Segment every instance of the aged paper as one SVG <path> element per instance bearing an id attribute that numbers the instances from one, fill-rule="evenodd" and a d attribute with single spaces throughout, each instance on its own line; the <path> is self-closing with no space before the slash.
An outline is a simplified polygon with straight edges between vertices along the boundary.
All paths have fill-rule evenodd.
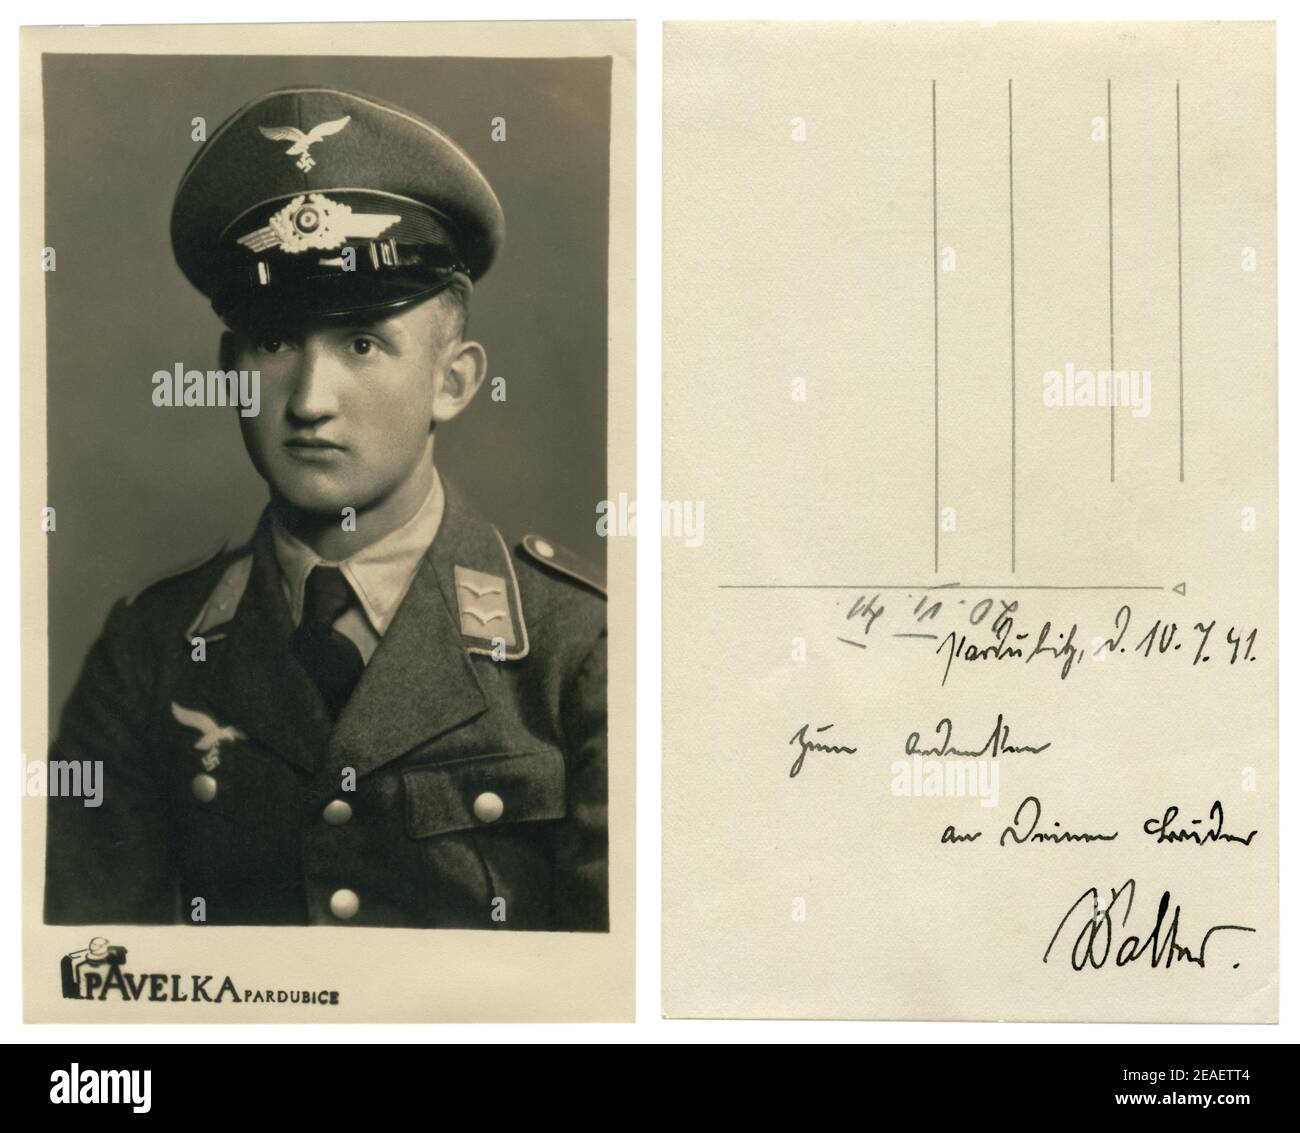
<path id="1" fill-rule="evenodd" d="M 25 1019 L 36 1022 L 293 1022 L 620 1021 L 632 1018 L 634 941 L 634 559 L 630 540 L 590 541 L 603 498 L 626 494 L 634 473 L 634 29 L 630 22 L 24 29 L 22 59 L 23 887 Z M 191 693 L 143 719 L 151 692 L 133 676 L 118 708 L 104 692 L 125 649 L 118 637 L 88 663 L 62 726 L 82 748 L 108 747 L 95 722 L 156 739 L 157 780 L 131 783 L 141 823 L 118 822 L 87 869 L 122 886 L 121 920 L 85 914 L 116 899 L 48 857 L 76 852 L 46 818 L 73 780 L 50 753 L 73 679 L 114 598 L 146 585 L 217 539 L 245 540 L 267 494 L 239 444 L 234 409 L 150 405 L 150 371 L 215 364 L 221 324 L 173 263 L 171 249 L 256 190 L 243 182 L 296 162 L 307 190 L 242 240 L 278 272 L 296 266 L 280 253 L 324 248 L 321 267 L 348 271 L 351 244 L 392 231 L 390 242 L 368 244 L 373 267 L 468 273 L 485 240 L 472 225 L 495 207 L 457 146 L 485 169 L 503 208 L 510 240 L 474 300 L 471 326 L 490 358 L 474 409 L 439 436 L 437 465 L 486 508 L 504 508 L 510 550 L 475 519 L 484 564 L 437 548 L 471 530 L 468 507 L 431 491 L 417 516 L 439 516 L 438 534 L 386 628 L 355 603 L 332 627 L 369 660 L 327 749 L 372 754 L 316 800 L 303 770 L 323 752 L 304 741 L 310 725 L 278 711 L 310 686 L 286 667 L 251 678 L 228 660 L 236 633 L 253 642 L 265 626 L 226 630 L 218 591 L 156 669 L 161 688 L 185 666 Z M 327 120 L 241 120 L 245 159 L 230 160 L 168 234 L 168 214 L 188 161 L 222 118 L 283 87 L 364 93 Z M 332 837 L 335 877 L 297 914 L 298 893 L 272 891 L 286 863 L 260 851 L 301 821 L 304 864 Z M 608 567 L 608 614 L 598 614 L 599 581 L 537 517 L 509 513 L 529 494 Z M 115 770 L 145 753 L 108 750 L 106 770 L 76 759 L 88 805 L 115 812 Z M 180 915 L 170 924 L 131 874 L 179 880 Z M 213 695 L 201 661 L 244 690 L 250 716 Z M 109 629 L 166 609 L 163 596 L 115 606 Z M 345 461 L 308 436 L 300 462 L 317 470 Z M 333 160 L 351 152 L 350 180 L 320 185 Z M 311 417 L 343 420 L 357 385 Z M 140 853 L 159 823 L 172 832 L 157 860 Z M 584 711 L 581 762 L 565 745 L 579 706 Z M 374 191 L 395 207 L 344 205 L 344 194 Z M 475 379 L 472 359 L 443 390 L 457 397 Z M 372 340 L 355 355 L 418 356 Z M 404 167 L 412 188 L 404 196 L 380 178 Z M 598 644 L 561 661 L 580 631 Z M 221 580 L 240 592 L 244 557 Z M 608 627 L 608 681 L 595 665 Z M 453 135 L 451 143 L 410 116 L 419 114 Z M 357 697 L 384 710 L 348 716 Z M 568 324 L 551 308 L 583 302 Z M 84 145 L 48 132 L 62 121 Z M 196 870 L 222 892 L 194 889 Z M 371 880 L 349 889 L 353 864 Z M 552 672 L 577 673 L 557 692 Z M 443 196 L 463 211 L 443 220 Z M 261 410 L 274 397 L 266 369 Z"/>
<path id="2" fill-rule="evenodd" d="M 1274 31 L 1270 24 L 991 25 L 677 24 L 665 28 L 664 496 L 704 521 L 666 543 L 664 561 L 664 1012 L 670 1016 L 1225 1022 L 1275 1022 L 1278 990 L 1276 391 Z"/>

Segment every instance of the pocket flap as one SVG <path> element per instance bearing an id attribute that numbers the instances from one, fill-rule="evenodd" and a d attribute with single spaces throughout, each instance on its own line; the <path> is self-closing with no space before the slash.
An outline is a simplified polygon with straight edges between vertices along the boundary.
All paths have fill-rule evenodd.
<path id="1" fill-rule="evenodd" d="M 492 754 L 411 768 L 403 772 L 407 832 L 415 839 L 466 830 L 529 821 L 562 819 L 566 814 L 565 769 L 563 755 L 553 748 L 528 752 Z"/>

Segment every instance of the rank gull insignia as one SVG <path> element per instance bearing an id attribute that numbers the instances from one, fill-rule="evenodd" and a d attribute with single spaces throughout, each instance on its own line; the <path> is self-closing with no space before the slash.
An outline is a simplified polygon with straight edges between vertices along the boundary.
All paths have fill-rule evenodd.
<path id="1" fill-rule="evenodd" d="M 515 631 L 504 578 L 457 565 L 454 574 L 461 633 L 466 636 L 494 642 L 493 629 L 506 645 L 515 644 Z"/>

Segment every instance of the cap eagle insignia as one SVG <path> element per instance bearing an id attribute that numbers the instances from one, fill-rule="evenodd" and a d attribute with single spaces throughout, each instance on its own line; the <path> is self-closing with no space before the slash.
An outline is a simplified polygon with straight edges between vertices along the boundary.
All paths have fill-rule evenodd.
<path id="1" fill-rule="evenodd" d="M 309 154 L 310 147 L 320 142 L 325 138 L 341 131 L 349 122 L 351 116 L 347 115 L 341 118 L 321 123 L 306 133 L 295 127 L 289 126 L 268 127 L 258 126 L 260 133 L 269 140 L 278 141 L 289 141 L 294 143 L 285 153 L 289 156 L 298 158 L 296 165 L 303 173 L 309 172 L 316 164 Z"/>

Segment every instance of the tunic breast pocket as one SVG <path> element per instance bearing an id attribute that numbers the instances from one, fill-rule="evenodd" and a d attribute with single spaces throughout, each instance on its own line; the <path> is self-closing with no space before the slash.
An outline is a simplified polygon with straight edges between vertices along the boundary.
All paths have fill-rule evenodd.
<path id="1" fill-rule="evenodd" d="M 419 839 L 478 829 L 516 827 L 520 824 L 564 819 L 566 812 L 565 766 L 563 755 L 553 748 L 526 752 L 490 754 L 409 768 L 403 772 L 406 832 L 413 838 Z"/>

